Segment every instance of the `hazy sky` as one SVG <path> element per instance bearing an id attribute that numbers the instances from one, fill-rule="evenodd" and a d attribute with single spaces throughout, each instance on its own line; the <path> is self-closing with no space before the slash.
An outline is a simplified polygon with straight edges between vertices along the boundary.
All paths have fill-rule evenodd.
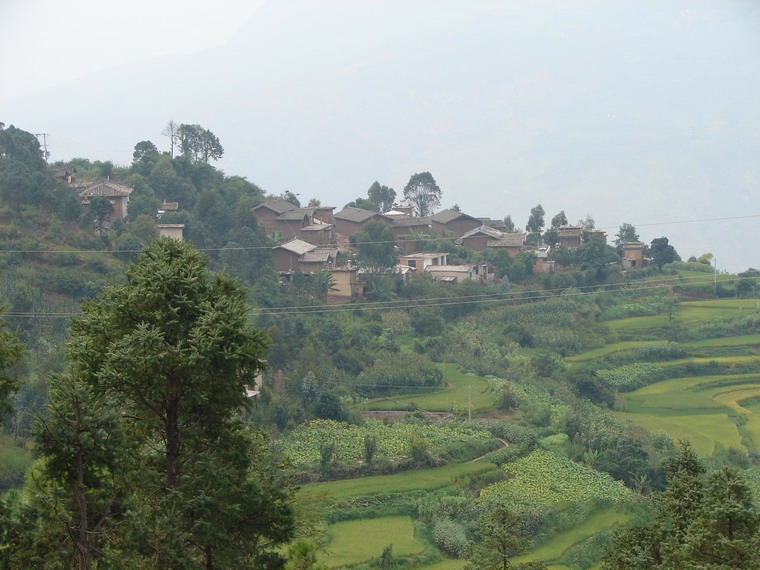
<path id="1" fill-rule="evenodd" d="M 200 51 L 227 42 L 247 21 L 265 0 L 0 0 L 0 84 L 0 102 L 15 96 L 127 63 L 160 56 L 181 55 Z"/>
<path id="2" fill-rule="evenodd" d="M 541 202 L 549 219 L 562 208 L 572 223 L 590 214 L 612 239 L 622 222 L 638 226 L 643 242 L 666 234 L 683 257 L 713 252 L 721 266 L 735 271 L 760 266 L 760 252 L 746 244 L 760 217 L 760 0 L 0 0 L 0 121 L 34 133 L 50 133 L 51 161 L 85 158 L 129 165 L 135 143 L 150 139 L 161 151 L 169 149 L 161 131 L 169 120 L 201 125 L 215 133 L 225 147 L 224 157 L 216 165 L 229 175 L 243 175 L 273 196 L 287 190 L 338 208 L 365 193 L 374 180 L 397 189 L 399 196 L 412 173 L 431 171 L 443 192 L 442 208 L 457 204 L 469 215 L 501 218 L 507 215 L 523 227 L 533 206 Z"/>

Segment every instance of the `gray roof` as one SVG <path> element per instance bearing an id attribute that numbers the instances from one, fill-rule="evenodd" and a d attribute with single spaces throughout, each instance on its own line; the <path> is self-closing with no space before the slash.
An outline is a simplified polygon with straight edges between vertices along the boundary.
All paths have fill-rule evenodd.
<path id="1" fill-rule="evenodd" d="M 430 227 L 430 217 L 417 218 L 413 218 L 407 217 L 405 218 L 394 218 L 392 221 L 392 226 L 397 227 L 416 227 L 421 226 Z"/>
<path id="2" fill-rule="evenodd" d="M 390 221 L 390 218 L 388 218 L 382 214 L 364 209 L 347 206 L 340 211 L 334 214 L 334 218 L 354 222 L 363 222 L 375 216 L 382 216 Z"/>
<path id="3" fill-rule="evenodd" d="M 306 262 L 327 262 L 331 259 L 335 259 L 338 252 L 337 248 L 317 248 L 303 254 L 299 259 L 299 261 Z"/>
<path id="4" fill-rule="evenodd" d="M 524 243 L 526 238 L 526 234 L 517 232 L 503 232 L 501 238 L 487 242 L 487 247 L 515 247 L 522 246 Z"/>
<path id="5" fill-rule="evenodd" d="M 300 255 L 302 255 L 316 248 L 316 246 L 298 238 L 293 239 L 276 247 L 272 249 L 281 248 L 293 253 Z"/>
<path id="6" fill-rule="evenodd" d="M 277 216 L 277 220 L 288 221 L 301 221 L 305 217 L 309 216 L 313 214 L 313 208 L 296 208 L 283 212 Z"/>
<path id="7" fill-rule="evenodd" d="M 298 208 L 297 206 L 285 200 L 281 199 L 275 199 L 262 203 L 252 209 L 256 210 L 262 208 L 266 208 L 271 210 L 279 214 L 288 211 L 293 210 Z"/>
<path id="8" fill-rule="evenodd" d="M 79 192 L 80 198 L 91 198 L 99 196 L 112 197 L 127 197 L 132 193 L 133 188 L 110 181 L 108 181 L 91 186 L 84 189 Z"/>
<path id="9" fill-rule="evenodd" d="M 491 227 L 484 225 L 479 226 L 479 227 L 469 231 L 462 235 L 457 241 L 478 235 L 484 235 L 491 238 L 496 240 L 500 239 L 505 233 Z"/>
<path id="10" fill-rule="evenodd" d="M 456 210 L 446 209 L 431 216 L 431 220 L 438 223 L 445 224 L 460 218 L 475 220 L 478 220 L 472 216 Z"/>

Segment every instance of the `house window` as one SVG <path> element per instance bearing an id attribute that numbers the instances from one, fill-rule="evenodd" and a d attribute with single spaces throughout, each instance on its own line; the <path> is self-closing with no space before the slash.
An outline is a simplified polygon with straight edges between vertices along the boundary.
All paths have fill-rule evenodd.
<path id="1" fill-rule="evenodd" d="M 410 267 L 415 268 L 417 267 L 416 260 L 407 260 L 407 265 Z"/>

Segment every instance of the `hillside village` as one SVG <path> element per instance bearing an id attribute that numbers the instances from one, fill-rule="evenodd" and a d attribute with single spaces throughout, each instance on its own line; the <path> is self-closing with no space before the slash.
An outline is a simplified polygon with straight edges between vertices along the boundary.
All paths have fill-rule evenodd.
<path id="1" fill-rule="evenodd" d="M 423 274 L 434 281 L 454 283 L 470 280 L 489 284 L 507 275 L 496 275 L 491 259 L 499 255 L 511 258 L 523 253 L 529 264 L 529 273 L 539 275 L 565 271 L 573 266 L 566 255 L 591 242 L 607 246 L 607 232 L 593 228 L 593 219 L 582 220 L 586 225 L 561 224 L 552 226 L 546 235 L 507 228 L 504 220 L 473 216 L 458 209 L 444 209 L 426 216 L 415 215 L 415 208 L 408 204 L 394 204 L 390 210 L 382 212 L 347 205 L 338 211 L 333 206 L 311 205 L 302 207 L 292 194 L 290 200 L 282 198 L 265 199 L 251 209 L 259 225 L 274 244 L 271 251 L 274 268 L 285 282 L 289 282 L 295 273 L 313 274 L 325 271 L 331 275 L 332 281 L 327 298 L 336 303 L 364 297 L 367 281 L 373 275 L 395 273 L 407 279 Z M 75 167 L 56 168 L 57 177 L 76 189 L 84 207 L 89 207 L 93 197 L 105 197 L 114 206 L 107 219 L 126 219 L 129 200 L 135 188 L 109 180 L 96 183 L 76 184 L 74 175 Z M 357 251 L 366 243 L 390 247 L 391 241 L 359 242 L 354 238 L 371 225 L 381 224 L 392 230 L 395 265 L 379 266 L 370 260 L 357 260 Z M 617 240 L 619 261 L 605 261 L 624 270 L 645 268 L 652 259 L 644 255 L 648 248 L 644 242 Z M 163 214 L 181 211 L 180 203 L 163 200 L 156 214 L 158 235 L 178 239 L 184 239 L 184 224 L 160 222 Z M 473 252 L 484 253 L 483 259 L 467 262 L 450 261 L 451 251 L 440 251 L 442 242 Z M 421 245 L 432 246 L 436 251 L 420 250 Z M 556 252 L 563 252 L 558 261 Z M 568 221 L 561 212 L 562 222 Z"/>
<path id="2" fill-rule="evenodd" d="M 149 140 L 136 144 L 133 164 L 125 167 L 84 159 L 48 166 L 35 136 L 12 127 L 0 129 L 0 397 L 4 430 L 0 436 L 0 567 L 33 569 L 48 560 L 72 568 L 217 568 L 490 570 L 497 567 L 628 570 L 698 566 L 712 556 L 725 556 L 727 568 L 752 568 L 758 564 L 760 471 L 759 360 L 758 271 L 734 275 L 716 273 L 707 254 L 683 262 L 665 236 L 643 244 L 633 226 L 623 223 L 614 238 L 595 228 L 590 216 L 572 225 L 562 211 L 546 222 L 542 206 L 535 206 L 523 230 L 511 222 L 438 207 L 441 194 L 430 172 L 412 175 L 425 191 L 397 193 L 377 182 L 361 197 L 339 209 L 312 199 L 305 207 L 289 190 L 274 196 L 242 178 L 217 171 L 200 148 L 162 154 Z M 726 492 L 733 493 L 728 509 L 741 524 L 730 537 L 714 519 Z M 638 561 L 664 544 L 668 551 L 661 566 Z M 694 490 L 706 499 L 683 507 L 684 489 Z M 673 524 L 690 523 L 673 534 Z"/>

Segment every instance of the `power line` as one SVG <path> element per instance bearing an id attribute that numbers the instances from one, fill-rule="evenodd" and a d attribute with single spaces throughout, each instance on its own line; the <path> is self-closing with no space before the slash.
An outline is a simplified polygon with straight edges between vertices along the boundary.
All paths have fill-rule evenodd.
<path id="1" fill-rule="evenodd" d="M 381 310 L 386 311 L 434 306 L 473 305 L 502 302 L 511 304 L 590 295 L 598 293 L 609 293 L 631 291 L 643 291 L 704 280 L 705 274 L 687 278 L 676 276 L 664 276 L 649 280 L 643 280 L 632 283 L 623 283 L 605 284 L 522 292 L 494 293 L 487 293 L 479 295 L 435 297 L 411 300 L 404 299 L 340 305 L 309 305 L 253 308 L 250 312 L 251 316 L 268 316 L 324 314 L 347 312 Z M 60 312 L 38 313 L 9 311 L 0 314 L 4 317 L 29 318 L 69 318 L 80 315 L 82 312 Z M 741 279 L 737 277 L 724 280 L 728 283 Z"/>

